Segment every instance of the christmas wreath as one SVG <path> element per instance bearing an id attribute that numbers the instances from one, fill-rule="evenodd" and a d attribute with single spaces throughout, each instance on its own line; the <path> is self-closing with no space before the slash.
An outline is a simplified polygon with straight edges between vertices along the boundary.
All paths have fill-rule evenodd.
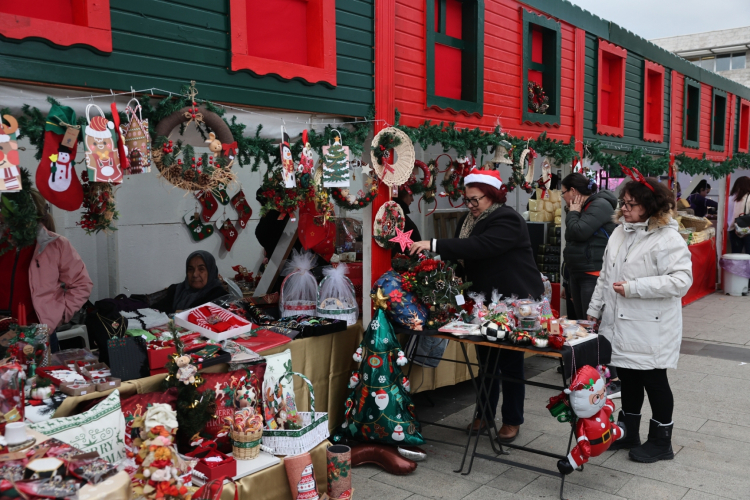
<path id="1" fill-rule="evenodd" d="M 31 187 L 30 175 L 26 168 L 20 168 L 22 191 L 14 193 L 3 193 L 0 211 L 4 225 L 0 238 L 0 256 L 12 248 L 23 248 L 35 243 L 39 218 L 36 207 L 30 193 Z"/>
<path id="2" fill-rule="evenodd" d="M 455 268 L 447 261 L 440 261 L 428 258 L 424 255 L 414 256 L 408 256 L 404 254 L 397 254 L 392 260 L 392 268 L 401 275 L 403 289 L 408 292 L 412 292 L 429 310 L 427 329 L 436 329 L 451 321 L 454 315 L 460 308 L 456 297 L 462 296 L 464 291 L 470 287 L 472 283 L 464 283 L 462 279 L 455 274 Z"/>
<path id="3" fill-rule="evenodd" d="M 285 188 L 281 168 L 269 168 L 264 176 L 261 186 L 261 196 L 264 201 L 260 214 L 263 218 L 270 210 L 275 210 L 283 214 L 291 216 L 300 206 L 315 199 L 316 194 L 314 189 L 312 176 L 309 174 L 301 174 L 296 187 L 292 188 Z"/>
<path id="4" fill-rule="evenodd" d="M 378 139 L 372 148 L 372 154 L 375 158 L 378 164 L 379 165 L 383 165 L 384 160 L 390 159 L 390 150 L 401 145 L 402 142 L 400 137 L 390 132 L 385 132 L 378 135 Z"/>
<path id="5" fill-rule="evenodd" d="M 527 100 L 529 109 L 535 113 L 540 114 L 546 114 L 549 108 L 549 98 L 545 93 L 543 87 L 535 82 L 529 80 L 528 85 L 528 95 Z"/>
<path id="6" fill-rule="evenodd" d="M 378 245 L 386 249 L 394 248 L 395 244 L 389 240 L 396 235 L 396 228 L 403 230 L 405 226 L 405 217 L 401 208 L 395 201 L 389 201 L 382 205 L 376 215 L 373 230 L 373 237 Z"/>
<path id="7" fill-rule="evenodd" d="M 439 196 L 444 197 L 448 197 L 450 205 L 455 208 L 462 206 L 463 202 L 455 207 L 452 202 L 458 201 L 463 196 L 464 188 L 464 179 L 475 165 L 474 158 L 461 157 L 456 161 L 451 162 L 450 166 L 446 169 L 443 181 L 441 183 L 442 188 L 446 191 Z"/>
<path id="8" fill-rule="evenodd" d="M 335 188 L 330 189 L 333 200 L 337 206 L 347 210 L 358 210 L 366 207 L 371 204 L 377 195 L 379 183 L 377 182 L 371 182 L 367 193 L 361 190 L 356 197 L 351 196 L 347 189 Z"/>
<path id="9" fill-rule="evenodd" d="M 83 212 L 80 221 L 76 224 L 81 226 L 88 235 L 102 231 L 108 232 L 118 230 L 111 223 L 119 218 L 116 209 L 114 194 L 112 184 L 100 182 L 93 183 L 89 182 L 88 172 L 85 169 L 81 174 L 83 193 Z"/>

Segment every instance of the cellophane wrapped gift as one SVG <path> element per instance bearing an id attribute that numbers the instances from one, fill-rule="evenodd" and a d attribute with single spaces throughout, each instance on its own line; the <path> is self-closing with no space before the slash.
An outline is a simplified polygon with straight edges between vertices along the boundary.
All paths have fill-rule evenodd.
<path id="1" fill-rule="evenodd" d="M 9 338 L 9 343 L 7 351 L 7 355 L 14 358 L 27 369 L 29 368 L 32 363 L 39 367 L 49 366 L 50 362 L 50 347 L 49 338 L 50 334 L 48 326 L 44 324 L 36 324 L 25 326 L 20 326 L 16 324 L 11 324 L 9 332 L 5 335 Z"/>
<path id="2" fill-rule="evenodd" d="M 24 388 L 26 376 L 23 366 L 15 361 L 0 365 L 0 434 L 3 434 L 7 423 L 23 421 L 25 404 L 24 397 Z"/>
<path id="3" fill-rule="evenodd" d="M 323 271 L 324 278 L 321 281 L 318 291 L 318 295 L 317 316 L 322 317 L 336 319 L 345 320 L 349 326 L 355 324 L 358 318 L 358 307 L 352 282 L 348 279 L 346 275 L 348 271 L 346 264 L 342 263 L 336 266 L 326 267 Z"/>
<path id="4" fill-rule="evenodd" d="M 317 305 L 318 291 L 317 281 L 310 270 L 315 266 L 317 256 L 312 252 L 295 250 L 283 269 L 281 274 L 286 276 L 283 281 L 281 287 L 279 305 L 281 317 L 296 316 L 302 314 L 315 315 Z"/>

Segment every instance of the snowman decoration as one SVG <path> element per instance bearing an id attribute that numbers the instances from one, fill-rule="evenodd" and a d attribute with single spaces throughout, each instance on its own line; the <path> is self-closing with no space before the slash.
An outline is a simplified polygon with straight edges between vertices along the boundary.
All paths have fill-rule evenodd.
<path id="1" fill-rule="evenodd" d="M 399 424 L 397 424 L 394 429 L 394 431 L 391 436 L 393 440 L 398 442 L 403 441 L 405 437 L 403 427 Z"/>
<path id="2" fill-rule="evenodd" d="M 51 175 L 48 183 L 50 188 L 56 192 L 65 192 L 70 186 L 72 177 L 71 172 L 72 167 L 71 160 L 70 149 L 64 146 L 60 146 L 58 153 L 50 155 L 51 165 Z"/>
<path id="3" fill-rule="evenodd" d="M 379 410 L 384 411 L 388 405 L 389 401 L 389 397 L 385 390 L 381 389 L 373 393 L 373 397 L 375 398 L 375 403 Z"/>

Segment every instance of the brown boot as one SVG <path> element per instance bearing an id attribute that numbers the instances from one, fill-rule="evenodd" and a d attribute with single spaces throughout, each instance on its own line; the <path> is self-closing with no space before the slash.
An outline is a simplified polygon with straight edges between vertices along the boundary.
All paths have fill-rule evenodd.
<path id="1" fill-rule="evenodd" d="M 467 433 L 480 431 L 479 430 L 481 429 L 481 431 L 485 431 L 487 427 L 486 423 L 484 422 L 480 419 L 475 419 L 477 420 L 474 420 L 473 424 L 469 424 L 466 429 Z"/>
<path id="2" fill-rule="evenodd" d="M 516 439 L 520 431 L 520 426 L 510 425 L 504 423 L 498 432 L 497 441 L 502 444 L 506 444 L 511 443 Z"/>

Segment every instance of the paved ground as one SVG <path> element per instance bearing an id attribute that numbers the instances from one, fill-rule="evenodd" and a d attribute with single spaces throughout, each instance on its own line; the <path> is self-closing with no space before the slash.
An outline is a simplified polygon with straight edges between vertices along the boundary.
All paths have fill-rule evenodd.
<path id="1" fill-rule="evenodd" d="M 673 447 L 676 459 L 648 465 L 629 461 L 626 450 L 606 453 L 587 464 L 583 472 L 574 472 L 566 481 L 566 496 L 570 499 L 680 499 L 750 499 L 750 297 L 737 298 L 714 294 L 684 308 L 684 338 L 679 368 L 669 373 L 675 400 Z M 559 479 L 477 458 L 470 475 L 464 476 L 453 472 L 460 462 L 459 448 L 428 442 L 424 447 L 429 456 L 412 475 L 402 477 L 390 475 L 370 465 L 353 469 L 353 483 L 357 500 L 421 500 L 427 498 L 480 500 L 521 498 L 558 499 Z M 566 450 L 568 427 L 555 421 L 544 408 L 553 391 L 527 386 L 524 424 L 517 442 L 561 454 Z M 415 396 L 423 419 L 464 427 L 469 423 L 474 408 L 471 386 L 467 383 Z M 559 384 L 555 362 L 538 356 L 526 359 L 527 379 Z M 508 458 L 539 467 L 555 469 L 555 460 L 512 449 Z M 424 437 L 459 443 L 465 443 L 466 434 L 433 426 L 425 426 Z M 647 435 L 651 409 L 645 406 L 640 435 Z M 493 454 L 488 443 L 479 443 L 484 453 Z M 426 395 L 436 404 L 430 408 Z"/>

